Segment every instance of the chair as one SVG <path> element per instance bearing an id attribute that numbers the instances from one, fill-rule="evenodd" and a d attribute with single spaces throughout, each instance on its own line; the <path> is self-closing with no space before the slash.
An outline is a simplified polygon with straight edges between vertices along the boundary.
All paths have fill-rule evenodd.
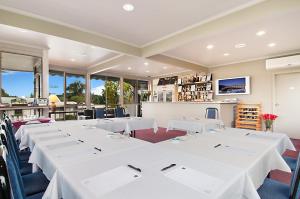
<path id="1" fill-rule="evenodd" d="M 125 117 L 125 112 L 124 108 L 120 107 L 116 107 L 115 110 L 115 117 Z"/>
<path id="2" fill-rule="evenodd" d="M 96 108 L 95 111 L 95 118 L 97 119 L 106 117 L 105 116 L 105 112 L 104 108 Z"/>
<path id="3" fill-rule="evenodd" d="M 208 108 L 206 109 L 205 118 L 208 119 L 218 119 L 219 117 L 218 109 L 216 108 Z"/>
<path id="4" fill-rule="evenodd" d="M 85 109 L 84 112 L 84 116 L 88 117 L 86 118 L 89 119 L 94 119 L 94 111 L 90 109 Z"/>
<path id="5" fill-rule="evenodd" d="M 295 171 L 296 166 L 297 162 L 297 159 L 291 157 L 285 156 L 283 156 L 283 158 L 290 168 L 292 172 Z"/>
<path id="6" fill-rule="evenodd" d="M 13 160 L 11 154 L 7 153 L 7 152 L 4 146 L 4 153 L 6 165 L 8 173 L 10 185 L 12 192 L 13 198 L 28 199 L 35 199 L 42 198 L 43 192 L 47 189 L 49 182 L 47 178 L 41 173 L 43 172 L 38 172 L 23 176 L 20 175 L 20 173 Z"/>
<path id="7" fill-rule="evenodd" d="M 262 186 L 258 189 L 258 193 L 261 198 L 262 199 L 299 199 L 300 195 L 299 183 L 300 179 L 300 155 L 299 153 L 297 160 L 295 171 L 293 172 L 290 186 L 288 185 L 272 179 L 266 178 Z"/>
<path id="8" fill-rule="evenodd" d="M 1 125 L 1 129 L 2 133 L 1 131 L 0 133 L 5 135 L 1 135 L 1 138 L 6 139 L 6 141 L 2 143 L 4 144 L 6 143 L 5 147 L 6 146 L 9 152 L 12 156 L 12 158 L 15 162 L 15 163 L 20 171 L 21 175 L 24 175 L 32 173 L 32 164 L 29 163 L 25 160 L 21 160 L 19 152 L 16 150 L 11 137 L 9 133 L 9 132 L 4 124 Z M 2 132 L 4 131 L 4 133 Z"/>
<path id="9" fill-rule="evenodd" d="M 2 156 L 0 156 L 0 198 L 3 199 L 10 199 L 11 197 L 11 189 L 9 181 L 9 178 L 7 170 L 6 164 Z"/>

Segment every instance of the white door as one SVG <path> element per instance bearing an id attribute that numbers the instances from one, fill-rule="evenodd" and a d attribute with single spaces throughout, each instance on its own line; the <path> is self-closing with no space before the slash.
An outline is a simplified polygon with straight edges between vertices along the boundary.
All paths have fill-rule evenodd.
<path id="1" fill-rule="evenodd" d="M 275 122 L 274 127 L 276 132 L 280 132 L 285 133 L 292 138 L 300 138 L 300 72 L 296 73 L 279 74 L 275 76 L 275 98 L 274 102 L 275 104 L 275 108 L 274 112 L 279 116 Z"/>

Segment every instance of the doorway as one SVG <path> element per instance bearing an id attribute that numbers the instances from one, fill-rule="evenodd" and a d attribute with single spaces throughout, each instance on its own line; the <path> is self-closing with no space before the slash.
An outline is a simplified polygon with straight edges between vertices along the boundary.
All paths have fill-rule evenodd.
<path id="1" fill-rule="evenodd" d="M 277 74 L 275 76 L 275 88 L 274 113 L 279 116 L 274 125 L 275 132 L 286 133 L 289 137 L 300 139 L 300 72 L 295 72 L 297 73 L 293 73 Z"/>

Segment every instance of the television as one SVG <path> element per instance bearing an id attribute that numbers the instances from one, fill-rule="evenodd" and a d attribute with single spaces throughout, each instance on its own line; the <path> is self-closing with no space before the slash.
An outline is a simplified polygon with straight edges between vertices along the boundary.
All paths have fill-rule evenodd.
<path id="1" fill-rule="evenodd" d="M 246 76 L 242 77 L 236 77 L 224 79 L 217 79 L 216 82 L 216 95 L 235 95 L 250 94 L 250 78 L 249 76 Z"/>

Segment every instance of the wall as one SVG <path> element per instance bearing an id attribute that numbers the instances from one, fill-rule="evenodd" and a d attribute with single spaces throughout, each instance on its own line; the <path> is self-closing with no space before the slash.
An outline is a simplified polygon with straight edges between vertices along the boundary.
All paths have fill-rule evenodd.
<path id="1" fill-rule="evenodd" d="M 284 73 L 289 72 L 295 72 L 299 71 L 299 68 L 290 69 L 282 70 L 267 71 L 265 68 L 265 59 L 261 60 L 247 62 L 228 65 L 212 68 L 211 67 L 209 71 L 213 74 L 213 80 L 232 77 L 245 76 L 250 76 L 251 80 L 251 91 L 250 95 L 241 95 L 219 96 L 214 96 L 214 100 L 223 100 L 229 98 L 236 98 L 240 99 L 244 103 L 261 103 L 263 112 L 273 112 L 273 88 L 274 74 Z"/>

